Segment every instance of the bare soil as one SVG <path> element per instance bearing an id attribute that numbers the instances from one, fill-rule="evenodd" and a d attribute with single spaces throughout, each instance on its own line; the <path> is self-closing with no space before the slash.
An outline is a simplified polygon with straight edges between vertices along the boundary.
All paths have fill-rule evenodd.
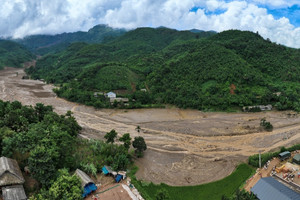
<path id="1" fill-rule="evenodd" d="M 113 184 L 102 187 L 102 185 L 98 190 L 94 192 L 86 198 L 84 199 L 87 200 L 92 200 L 96 199 L 92 197 L 97 197 L 97 199 L 102 200 L 102 199 L 121 200 L 132 200 L 132 199 L 127 192 L 122 186 L 122 184 L 117 184 L 115 183 Z"/>
<path id="2" fill-rule="evenodd" d="M 8 68 L 0 72 L 0 99 L 12 101 L 17 100 L 27 105 L 34 105 L 39 102 L 53 106 L 56 112 L 63 114 L 71 110 L 79 123 L 83 128 L 82 133 L 83 137 L 96 138 L 102 139 L 106 132 L 115 129 L 119 134 L 130 133 L 132 137 L 143 136 L 148 146 L 144 158 L 135 160 L 140 169 L 137 173 L 137 177 L 146 181 L 151 181 L 157 183 L 163 182 L 172 185 L 195 185 L 209 182 L 223 178 L 231 173 L 239 162 L 245 161 L 247 157 L 260 151 L 264 152 L 273 150 L 283 146 L 289 146 L 300 142 L 300 118 L 296 115 L 291 115 L 291 111 L 280 112 L 274 111 L 255 113 L 206 113 L 195 110 L 184 110 L 175 108 L 163 109 L 141 109 L 133 110 L 105 109 L 97 110 L 93 108 L 69 102 L 56 96 L 52 91 L 54 86 L 45 84 L 41 81 L 22 79 L 24 73 L 22 69 Z M 259 127 L 260 120 L 264 117 L 274 125 L 273 132 L 264 132 Z M 141 132 L 136 131 L 137 126 L 141 126 Z"/>

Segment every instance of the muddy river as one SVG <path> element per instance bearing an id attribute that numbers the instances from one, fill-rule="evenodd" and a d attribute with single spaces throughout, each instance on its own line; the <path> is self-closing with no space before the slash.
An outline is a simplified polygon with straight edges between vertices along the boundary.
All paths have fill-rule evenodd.
<path id="1" fill-rule="evenodd" d="M 81 135 L 85 137 L 102 139 L 107 132 L 114 128 L 120 136 L 125 133 L 130 133 L 132 137 L 137 136 L 144 136 L 148 147 L 143 158 L 136 160 L 139 170 L 136 175 L 140 179 L 157 183 L 163 182 L 172 185 L 193 185 L 205 183 L 220 179 L 230 174 L 238 163 L 246 160 L 248 156 L 256 153 L 260 150 L 264 152 L 276 149 L 282 146 L 288 146 L 300 142 L 300 118 L 296 115 L 290 115 L 290 111 L 280 112 L 275 111 L 256 113 L 206 113 L 195 110 L 184 110 L 175 108 L 165 109 L 141 109 L 135 110 L 103 109 L 99 110 L 67 101 L 58 97 L 52 92 L 53 86 L 34 80 L 23 80 L 24 70 L 9 68 L 0 72 L 0 99 L 8 101 L 17 100 L 27 105 L 34 105 L 39 102 L 53 106 L 56 112 L 63 114 L 71 110 L 79 123 L 83 128 Z M 265 132 L 259 129 L 260 119 L 264 117 L 274 125 L 273 132 Z M 137 126 L 141 126 L 141 132 L 136 131 Z"/>

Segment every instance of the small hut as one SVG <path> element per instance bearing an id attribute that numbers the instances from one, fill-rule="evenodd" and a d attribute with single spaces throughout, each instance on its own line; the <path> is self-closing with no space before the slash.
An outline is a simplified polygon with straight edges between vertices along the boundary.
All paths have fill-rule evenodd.
<path id="1" fill-rule="evenodd" d="M 281 153 L 280 152 L 279 156 L 278 156 L 281 161 L 285 160 L 291 157 L 291 153 L 288 151 L 286 151 Z"/>
<path id="2" fill-rule="evenodd" d="M 300 165 L 300 154 L 296 154 L 293 158 L 293 163 L 295 163 L 299 165 Z"/>
<path id="3" fill-rule="evenodd" d="M 112 171 L 111 167 L 107 166 L 104 166 L 102 169 L 102 171 L 104 175 L 113 174 L 113 169 Z"/>
<path id="4" fill-rule="evenodd" d="M 25 193 L 24 189 L 22 185 L 13 185 L 15 186 L 10 186 L 2 187 L 2 192 L 3 200 L 27 200 L 27 197 Z"/>
<path id="5" fill-rule="evenodd" d="M 85 197 L 87 196 L 94 191 L 98 190 L 97 189 L 97 187 L 92 179 L 84 172 L 79 169 L 78 168 L 75 172 L 76 175 L 80 178 L 82 187 L 84 188 L 84 192 L 82 196 Z"/>
<path id="6" fill-rule="evenodd" d="M 126 178 L 126 172 L 124 171 L 119 171 L 116 176 L 115 179 L 115 180 L 118 184 L 121 180 Z"/>
<path id="7" fill-rule="evenodd" d="M 0 160 L 0 187 L 14 185 L 20 185 L 24 184 L 25 180 L 22 174 L 18 164 L 16 160 L 4 157 L 1 157 Z"/>

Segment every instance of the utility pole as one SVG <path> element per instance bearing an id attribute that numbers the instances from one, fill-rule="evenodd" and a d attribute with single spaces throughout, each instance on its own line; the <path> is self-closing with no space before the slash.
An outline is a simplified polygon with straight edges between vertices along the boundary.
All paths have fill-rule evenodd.
<path id="1" fill-rule="evenodd" d="M 263 150 L 259 150 L 259 168 L 261 168 L 261 152 L 263 152 Z"/>
<path id="2" fill-rule="evenodd" d="M 261 152 L 259 150 L 259 168 L 261 168 Z"/>

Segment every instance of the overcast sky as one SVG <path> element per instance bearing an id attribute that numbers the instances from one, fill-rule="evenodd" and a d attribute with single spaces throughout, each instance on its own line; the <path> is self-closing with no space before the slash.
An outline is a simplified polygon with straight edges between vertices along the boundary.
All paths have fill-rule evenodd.
<path id="1" fill-rule="evenodd" d="M 231 29 L 249 30 L 254 32 L 258 31 L 264 38 L 268 38 L 275 42 L 291 47 L 300 48 L 300 0 L 0 0 L 0 36 L 18 38 L 34 34 L 53 34 L 65 32 L 86 31 L 95 25 L 100 24 L 107 24 L 113 27 L 132 29 L 138 27 L 153 27 L 164 26 L 181 30 L 196 28 L 196 29 L 221 31 Z"/>

